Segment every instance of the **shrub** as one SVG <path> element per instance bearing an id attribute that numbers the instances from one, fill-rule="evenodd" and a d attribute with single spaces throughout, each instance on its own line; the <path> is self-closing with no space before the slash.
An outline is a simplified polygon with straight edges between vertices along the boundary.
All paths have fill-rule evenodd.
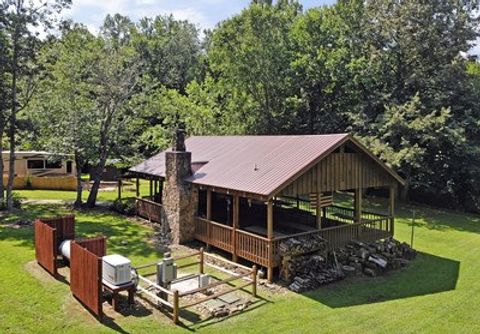
<path id="1" fill-rule="evenodd" d="M 113 203 L 111 207 L 111 210 L 118 213 L 130 216 L 136 215 L 135 198 L 128 198 L 126 199 L 116 199 Z"/>
<path id="2" fill-rule="evenodd" d="M 22 205 L 22 201 L 24 198 L 17 193 L 14 193 L 12 194 L 13 198 L 13 207 L 19 209 L 20 209 Z M 3 211 L 7 209 L 6 201 L 6 197 L 5 200 L 0 202 L 0 211 Z"/>

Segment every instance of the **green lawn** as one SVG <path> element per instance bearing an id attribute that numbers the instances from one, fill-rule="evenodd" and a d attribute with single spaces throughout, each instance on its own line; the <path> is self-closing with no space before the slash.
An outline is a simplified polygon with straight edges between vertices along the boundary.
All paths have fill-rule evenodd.
<path id="1" fill-rule="evenodd" d="M 412 208 L 417 211 L 414 246 L 420 251 L 418 258 L 406 268 L 378 278 L 351 279 L 304 294 L 289 293 L 276 295 L 259 290 L 266 301 L 253 309 L 223 321 L 192 324 L 188 329 L 173 326 L 165 316 L 155 317 L 147 314 L 135 316 L 118 317 L 105 325 L 99 324 L 77 304 L 71 296 L 67 285 L 51 279 L 41 281 L 31 273 L 31 262 L 34 258 L 32 228 L 12 229 L 4 226 L 17 218 L 12 216 L 0 218 L 0 333 L 41 333 L 66 332 L 70 333 L 147 332 L 161 332 L 170 333 L 194 331 L 209 333 L 353 333 L 375 332 L 380 333 L 442 333 L 446 332 L 465 333 L 480 333 L 480 293 L 480 216 L 402 205 L 397 212 L 396 237 L 401 240 L 410 240 L 410 219 Z M 145 243 L 151 231 L 148 227 L 137 225 L 120 216 L 94 211 L 77 212 L 77 234 L 88 235 L 103 233 L 110 237 L 108 245 L 109 252 L 118 252 L 127 255 L 137 264 L 160 257 L 149 244 Z M 30 217 L 65 212 L 64 208 L 58 206 L 30 205 L 22 216 Z M 127 239 L 130 243 L 123 245 L 121 241 Z"/>
<path id="2" fill-rule="evenodd" d="M 69 202 L 73 202 L 76 198 L 76 191 L 47 190 L 17 190 L 14 192 L 25 199 L 34 200 L 61 200 Z M 102 202 L 113 202 L 118 196 L 118 192 L 116 188 L 115 190 L 101 190 L 98 194 L 97 201 Z M 124 185 L 122 193 L 123 198 L 136 196 L 135 184 L 130 182 L 130 185 Z M 145 180 L 140 180 L 140 196 L 147 196 L 149 193 L 149 181 Z M 83 200 L 87 200 L 89 193 L 86 189 L 82 193 Z"/>

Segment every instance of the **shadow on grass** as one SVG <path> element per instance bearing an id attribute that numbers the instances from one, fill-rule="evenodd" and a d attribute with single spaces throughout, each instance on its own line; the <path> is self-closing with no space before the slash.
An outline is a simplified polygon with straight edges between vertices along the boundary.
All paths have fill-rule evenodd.
<path id="1" fill-rule="evenodd" d="M 72 210 L 61 205 L 28 205 L 22 210 L 6 215 L 0 217 L 0 241 L 16 241 L 16 246 L 34 249 L 34 233 L 33 226 L 25 226 L 18 229 L 14 228 L 8 225 L 20 220 L 28 220 L 32 221 L 37 218 L 58 216 L 72 213 L 76 215 L 76 238 L 89 237 L 96 235 L 103 235 L 107 237 L 107 253 L 115 252 L 120 253 L 126 256 L 132 256 L 147 257 L 154 254 L 160 256 L 160 254 L 151 246 L 147 244 L 153 231 L 128 220 L 126 217 L 104 210 Z"/>
<path id="2" fill-rule="evenodd" d="M 445 292 L 455 290 L 459 274 L 460 261 L 458 261 L 420 252 L 415 260 L 410 263 L 408 267 L 397 271 L 393 271 L 381 276 L 374 278 L 353 278 L 309 292 L 302 295 L 315 300 L 332 308 L 337 308 L 368 304 L 420 296 Z"/>

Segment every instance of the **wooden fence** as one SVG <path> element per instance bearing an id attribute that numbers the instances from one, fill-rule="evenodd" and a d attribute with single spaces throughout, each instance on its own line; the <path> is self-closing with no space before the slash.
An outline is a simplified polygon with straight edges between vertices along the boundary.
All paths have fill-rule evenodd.
<path id="1" fill-rule="evenodd" d="M 161 222 L 161 215 L 162 205 L 160 204 L 145 198 L 136 198 L 136 203 L 135 201 L 137 215 L 148 220 L 159 223 Z"/>
<path id="2" fill-rule="evenodd" d="M 67 215 L 65 216 L 56 217 L 48 218 L 39 218 L 40 221 L 50 226 L 51 227 L 56 229 L 57 233 L 57 246 L 59 246 L 61 242 L 68 239 L 73 240 L 75 237 L 75 215 Z"/>
<path id="3" fill-rule="evenodd" d="M 30 188 L 33 189 L 58 190 L 76 190 L 77 185 L 77 181 L 75 176 L 16 176 L 14 179 L 13 189 L 17 190 Z M 3 181 L 6 186 L 7 183 L 7 177 L 3 176 Z"/>
<path id="4" fill-rule="evenodd" d="M 71 244 L 70 277 L 70 286 L 72 293 L 81 303 L 101 320 L 103 316 L 102 301 L 103 303 L 102 288 L 102 258 L 106 253 L 106 237 L 93 238 L 74 241 Z"/>
<path id="5" fill-rule="evenodd" d="M 35 238 L 35 254 L 37 262 L 52 275 L 55 276 L 57 275 L 57 266 L 56 262 L 57 254 L 56 229 L 51 227 L 44 223 L 39 220 L 34 222 Z"/>
<path id="6" fill-rule="evenodd" d="M 176 290 L 170 290 L 164 287 L 160 286 L 138 274 L 139 281 L 147 284 L 147 288 L 142 287 L 140 283 L 136 289 L 155 300 L 159 303 L 172 309 L 172 319 L 175 324 L 179 323 L 180 310 L 189 308 L 207 301 L 241 289 L 251 286 L 253 296 L 257 297 L 257 270 L 255 265 L 251 269 L 244 267 L 247 273 L 241 274 L 234 274 L 225 279 L 213 282 L 203 287 L 195 288 L 191 290 L 183 292 Z M 199 273 L 203 275 L 205 266 L 210 266 L 215 269 L 221 269 L 218 267 L 205 262 L 205 255 L 202 247 L 198 252 L 182 256 L 175 257 L 174 261 L 182 260 L 194 257 L 198 257 L 197 261 L 178 266 L 178 269 L 195 266 L 199 265 Z M 221 285 L 232 285 L 233 281 L 242 280 L 247 280 L 247 283 L 227 288 L 220 292 L 192 301 L 191 296 L 198 293 L 202 293 L 208 290 Z M 158 265 L 157 262 L 155 262 L 136 267 L 134 268 L 138 270 Z M 198 275 L 192 274 L 175 280 L 178 281 L 188 278 L 192 278 Z M 152 289 L 157 291 L 158 295 L 153 293 Z M 182 304 L 182 298 L 185 298 L 186 302 Z M 226 261 L 218 257 L 214 259 Z M 222 269 L 223 273 L 229 273 Z M 207 255 L 213 257 L 212 255 Z"/>
<path id="7" fill-rule="evenodd" d="M 61 242 L 68 239 L 74 239 L 75 235 L 75 216 L 71 215 L 59 217 L 36 219 L 34 224 L 35 236 L 35 253 L 37 262 L 51 274 L 55 277 L 57 274 L 57 264 L 58 248 Z"/>

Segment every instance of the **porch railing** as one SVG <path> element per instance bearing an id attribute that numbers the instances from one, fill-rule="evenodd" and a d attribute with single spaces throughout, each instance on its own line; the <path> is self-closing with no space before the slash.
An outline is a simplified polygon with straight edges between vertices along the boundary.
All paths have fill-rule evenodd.
<path id="1" fill-rule="evenodd" d="M 362 215 L 364 221 L 357 223 L 348 223 L 337 226 L 275 238 L 270 241 L 269 239 L 255 234 L 238 229 L 234 232 L 232 227 L 202 218 L 196 216 L 196 225 L 195 238 L 208 244 L 237 255 L 258 264 L 265 266 L 273 265 L 278 266 L 280 261 L 279 252 L 279 246 L 281 241 L 285 239 L 315 234 L 319 235 L 328 241 L 328 249 L 333 250 L 344 246 L 352 240 L 356 240 L 369 242 L 388 237 L 392 235 L 392 221 L 390 217 L 368 212 Z M 272 252 L 268 251 L 272 246 Z M 235 237 L 235 243 L 232 242 Z"/>
<path id="2" fill-rule="evenodd" d="M 236 245 L 237 249 L 236 251 L 237 255 L 258 264 L 265 266 L 269 266 L 269 239 L 264 237 L 260 236 L 241 230 L 236 230 Z"/>
<path id="3" fill-rule="evenodd" d="M 208 244 L 229 252 L 233 252 L 232 233 L 232 227 L 212 221 L 202 218 L 196 216 L 196 224 L 195 237 L 200 240 Z"/>
<path id="4" fill-rule="evenodd" d="M 154 222 L 161 222 L 161 211 L 162 205 L 160 204 L 145 198 L 136 198 L 135 207 L 136 205 L 136 211 L 137 215 L 144 218 Z"/>
<path id="5" fill-rule="evenodd" d="M 334 205 L 324 208 L 325 212 L 324 217 L 330 219 L 338 221 L 345 223 L 355 223 L 355 211 L 352 209 Z M 386 218 L 390 218 L 388 215 L 366 211 L 362 211 L 361 217 L 362 221 L 373 221 Z"/>

